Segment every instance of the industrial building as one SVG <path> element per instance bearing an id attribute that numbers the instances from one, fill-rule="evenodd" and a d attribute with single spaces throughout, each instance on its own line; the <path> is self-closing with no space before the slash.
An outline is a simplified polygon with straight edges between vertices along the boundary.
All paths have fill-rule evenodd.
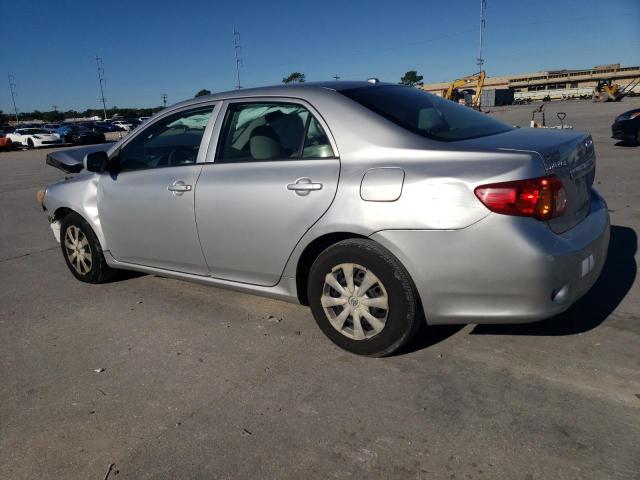
<path id="1" fill-rule="evenodd" d="M 610 79 L 614 83 L 624 86 L 636 79 L 640 79 L 640 66 L 623 67 L 619 64 L 609 64 L 581 70 L 558 70 L 492 77 L 486 76 L 484 83 L 484 90 L 498 90 L 509 89 L 513 91 L 515 100 L 527 99 L 540 100 L 548 96 L 553 99 L 588 97 L 590 98 L 599 80 L 604 79 Z M 439 83 L 425 84 L 421 87 L 427 91 L 441 96 L 449 85 L 448 81 Z M 635 94 L 640 94 L 640 84 L 631 89 Z"/>

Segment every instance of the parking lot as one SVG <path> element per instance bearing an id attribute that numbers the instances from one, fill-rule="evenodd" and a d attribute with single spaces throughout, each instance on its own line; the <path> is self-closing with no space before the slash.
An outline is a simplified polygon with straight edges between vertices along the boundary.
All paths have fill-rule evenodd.
<path id="1" fill-rule="evenodd" d="M 640 98 L 627 98 L 621 103 L 595 104 L 589 101 L 556 102 L 546 106 L 547 125 L 558 124 L 557 111 L 567 112 L 565 123 L 592 133 L 598 156 L 596 187 L 608 201 L 612 226 L 609 259 L 594 289 L 567 313 L 540 323 L 515 326 L 431 327 L 401 353 L 385 359 L 361 358 L 339 350 L 318 330 L 308 308 L 219 289 L 154 276 L 129 274 L 105 286 L 78 283 L 69 272 L 36 199 L 36 190 L 64 175 L 44 162 L 47 150 L 0 153 L 0 363 L 3 383 L 0 393 L 0 479 L 102 479 L 111 463 L 110 479 L 178 478 L 353 479 L 640 479 L 640 287 L 637 281 L 637 233 L 640 229 L 640 147 L 619 145 L 609 135 L 614 116 L 640 105 Z M 518 126 L 528 126 L 532 110 L 540 104 L 492 108 L 492 115 Z"/>

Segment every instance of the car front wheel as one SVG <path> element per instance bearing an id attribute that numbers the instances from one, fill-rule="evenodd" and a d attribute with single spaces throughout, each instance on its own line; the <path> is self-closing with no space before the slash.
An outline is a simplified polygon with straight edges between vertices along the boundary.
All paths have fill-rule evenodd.
<path id="1" fill-rule="evenodd" d="M 112 279 L 118 271 L 107 266 L 101 246 L 92 228 L 82 217 L 74 213 L 70 213 L 63 218 L 61 225 L 61 248 L 66 264 L 73 275 L 80 281 L 97 284 L 106 282 Z"/>
<path id="2" fill-rule="evenodd" d="M 409 341 L 423 323 L 416 290 L 405 268 L 391 253 L 375 242 L 365 239 L 350 239 L 335 244 L 321 253 L 314 263 L 309 274 L 308 295 L 311 309 L 318 326 L 336 345 L 355 354 L 377 357 L 389 355 Z"/>

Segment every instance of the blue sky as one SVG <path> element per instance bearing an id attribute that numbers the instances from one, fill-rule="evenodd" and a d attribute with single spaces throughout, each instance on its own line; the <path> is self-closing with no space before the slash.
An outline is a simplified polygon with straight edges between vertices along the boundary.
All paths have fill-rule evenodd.
<path id="1" fill-rule="evenodd" d="M 161 105 L 161 94 L 166 92 L 170 104 L 192 96 L 202 87 L 215 91 L 233 89 L 235 81 L 232 29 L 236 26 L 241 33 L 242 57 L 241 81 L 247 87 L 278 83 L 291 71 L 305 72 L 307 80 L 330 80 L 335 73 L 346 79 L 365 79 L 373 76 L 395 83 L 408 69 L 417 69 L 428 82 L 450 80 L 474 72 L 478 46 L 479 0 L 403 2 L 346 0 L 314 2 L 269 0 L 233 2 L 184 0 L 101 1 L 97 0 L 67 1 L 0 0 L 0 11 L 4 12 L 0 33 L 0 109 L 8 113 L 12 108 L 6 73 L 14 73 L 18 95 L 16 99 L 20 111 L 49 110 L 54 103 L 64 110 L 72 108 L 80 110 L 99 107 L 99 91 L 94 56 L 97 52 L 104 60 L 107 106 L 140 107 Z M 550 0 L 528 1 L 487 0 L 485 47 L 486 70 L 490 76 L 560 68 L 581 68 L 606 63 L 640 64 L 640 0 L 617 0 L 608 7 L 600 0 Z"/>

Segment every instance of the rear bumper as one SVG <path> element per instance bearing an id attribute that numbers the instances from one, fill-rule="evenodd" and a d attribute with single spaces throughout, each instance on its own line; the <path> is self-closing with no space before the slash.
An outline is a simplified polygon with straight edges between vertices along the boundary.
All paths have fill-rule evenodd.
<path id="1" fill-rule="evenodd" d="M 406 267 L 416 286 L 429 324 L 448 324 L 523 323 L 545 319 L 566 310 L 592 287 L 599 275 L 605 262 L 609 240 L 609 216 L 605 201 L 594 191 L 592 196 L 590 214 L 580 223 L 564 234 L 554 234 L 545 223 L 533 219 L 492 214 L 472 226 L 459 230 L 390 230 L 378 232 L 370 237 L 393 252 Z"/>

